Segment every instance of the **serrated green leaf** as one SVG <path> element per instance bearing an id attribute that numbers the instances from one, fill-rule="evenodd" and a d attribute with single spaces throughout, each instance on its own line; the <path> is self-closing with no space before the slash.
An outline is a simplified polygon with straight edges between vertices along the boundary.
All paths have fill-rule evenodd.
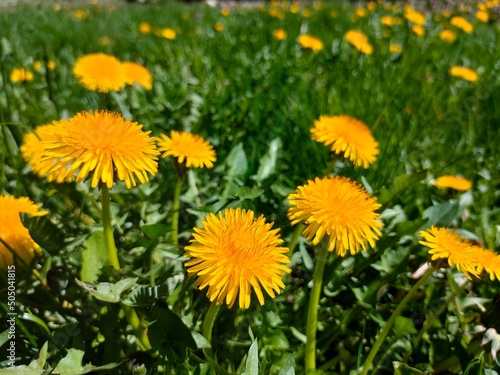
<path id="1" fill-rule="evenodd" d="M 290 355 L 284 365 L 279 372 L 278 375 L 295 375 L 294 366 L 294 357 L 291 355 Z"/>
<path id="2" fill-rule="evenodd" d="M 264 193 L 264 189 L 245 187 L 247 186 L 243 186 L 235 191 L 234 196 L 240 199 L 240 200 L 249 199 L 253 199 L 258 197 Z"/>
<path id="3" fill-rule="evenodd" d="M 245 367 L 245 375 L 258 375 L 259 373 L 259 368 L 258 349 L 258 345 L 257 340 L 254 340 L 251 345 L 248 352 Z"/>
<path id="4" fill-rule="evenodd" d="M 82 253 L 82 258 L 81 279 L 85 282 L 93 282 L 97 280 L 100 274 L 101 269 L 108 261 L 105 241 L 103 232 L 94 232 L 86 239 L 83 245 L 84 249 Z"/>
<path id="5" fill-rule="evenodd" d="M 452 222 L 458 215 L 460 207 L 458 201 L 446 201 L 448 202 L 439 203 L 426 209 L 423 213 L 423 217 L 429 219 L 429 224 L 437 226 L 445 227 L 449 226 Z"/>
<path id="6" fill-rule="evenodd" d="M 246 173 L 248 166 L 246 155 L 242 143 L 237 144 L 230 152 L 226 160 L 226 163 L 229 168 L 226 173 L 228 177 L 241 177 Z"/>
<path id="7" fill-rule="evenodd" d="M 268 152 L 260 159 L 259 164 L 259 168 L 256 175 L 252 177 L 258 182 L 261 182 L 275 173 L 278 156 L 279 151 L 282 145 L 280 138 L 275 138 L 270 142 Z"/>
<path id="8" fill-rule="evenodd" d="M 21 217 L 23 224 L 29 231 L 31 236 L 35 242 L 49 253 L 52 254 L 59 252 L 59 250 L 65 246 L 64 233 L 46 216 L 40 216 L 34 217 L 26 214 L 22 214 Z"/>
<path id="9" fill-rule="evenodd" d="M 98 299 L 103 301 L 115 303 L 120 301 L 120 297 L 123 292 L 128 289 L 132 288 L 137 283 L 137 278 L 127 278 L 113 284 L 105 282 L 94 284 L 88 284 L 83 282 L 76 279 L 76 281 L 79 285 L 85 289 L 92 295 Z"/>
<path id="10" fill-rule="evenodd" d="M 36 361 L 38 368 L 43 369 L 45 366 L 47 358 L 48 346 L 48 342 L 45 342 L 45 343 L 40 350 L 38 359 Z"/>
<path id="11" fill-rule="evenodd" d="M 410 335 L 415 334 L 418 332 L 415 327 L 412 320 L 408 318 L 402 316 L 398 316 L 395 320 L 392 328 L 394 333 L 396 336 L 405 335 Z"/>
<path id="12" fill-rule="evenodd" d="M 42 375 L 44 374 L 44 370 L 39 370 L 29 366 L 24 365 L 20 365 L 20 366 L 11 367 L 6 369 L 0 369 L 0 375 Z"/>
<path id="13" fill-rule="evenodd" d="M 169 289 L 168 285 L 163 284 L 152 287 L 148 287 L 144 286 L 137 288 L 130 292 L 130 293 L 126 299 L 121 301 L 125 304 L 132 306 L 148 306 L 152 305 L 156 301 L 161 299 L 163 300 L 167 298 L 169 294 Z"/>
<path id="14" fill-rule="evenodd" d="M 82 366 L 82 362 L 85 352 L 77 349 L 72 348 L 68 350 L 67 355 L 61 360 L 53 371 L 54 374 L 63 375 L 81 375 L 96 371 L 103 370 L 108 370 L 113 369 L 120 365 L 120 363 L 111 363 L 106 365 L 100 366 L 96 366 L 89 364 Z"/>

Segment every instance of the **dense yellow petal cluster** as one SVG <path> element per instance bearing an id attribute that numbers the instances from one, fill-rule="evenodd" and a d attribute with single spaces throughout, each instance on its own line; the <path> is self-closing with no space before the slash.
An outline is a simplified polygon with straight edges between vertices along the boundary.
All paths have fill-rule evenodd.
<path id="1" fill-rule="evenodd" d="M 327 147 L 329 146 L 331 151 L 337 154 L 343 153 L 344 157 L 350 160 L 357 166 L 361 166 L 367 168 L 374 162 L 379 152 L 378 143 L 374 138 L 369 128 L 362 122 L 352 117 L 344 115 L 338 116 L 322 116 L 314 122 L 314 126 L 310 129 L 312 139 L 318 142 L 324 143 Z"/>
<path id="2" fill-rule="evenodd" d="M 384 225 L 379 221 L 380 215 L 375 211 L 382 206 L 376 202 L 376 198 L 370 196 L 363 187 L 345 177 L 330 177 L 318 178 L 311 180 L 305 185 L 298 187 L 296 191 L 288 196 L 288 200 L 291 206 L 288 211 L 288 216 L 293 225 L 303 221 L 306 225 L 303 235 L 316 246 L 326 234 L 328 238 L 328 251 L 334 251 L 340 256 L 345 256 L 348 252 L 353 255 L 357 253 L 362 249 L 366 251 L 368 243 L 373 248 L 381 233 L 380 228 Z"/>
<path id="3" fill-rule="evenodd" d="M 187 132 L 179 132 L 172 130 L 169 137 L 161 133 L 157 140 L 158 148 L 164 158 L 171 156 L 177 158 L 178 163 L 185 163 L 187 167 L 201 168 L 202 167 L 212 168 L 213 164 L 216 160 L 216 154 L 211 144 L 198 135 Z"/>
<path id="4" fill-rule="evenodd" d="M 41 251 L 40 246 L 33 241 L 27 228 L 22 223 L 20 216 L 21 212 L 34 216 L 42 216 L 47 214 L 47 211 L 43 211 L 27 197 L 20 197 L 18 198 L 11 196 L 0 195 L 0 269 L 6 270 L 8 266 L 16 264 L 13 252 L 25 263 L 29 265 L 36 254 L 40 255 Z"/>
<path id="5" fill-rule="evenodd" d="M 123 66 L 127 84 L 132 85 L 136 83 L 144 89 L 149 90 L 152 88 L 152 76 L 148 69 L 141 65 L 137 63 L 133 62 L 124 62 Z"/>
<path id="6" fill-rule="evenodd" d="M 306 34 L 302 34 L 301 36 L 300 34 L 297 40 L 300 46 L 305 49 L 310 49 L 315 53 L 319 52 L 320 51 L 324 48 L 324 45 L 322 41 L 310 35 Z"/>
<path id="7" fill-rule="evenodd" d="M 371 55 L 373 52 L 373 46 L 369 42 L 368 37 L 362 32 L 358 30 L 349 30 L 344 37 L 346 41 L 359 51 L 365 54 Z"/>
<path id="8" fill-rule="evenodd" d="M 203 228 L 195 228 L 191 245 L 186 246 L 186 257 L 192 258 L 185 264 L 189 275 L 198 275 L 195 284 L 200 290 L 208 287 L 207 295 L 209 299 L 219 305 L 225 301 L 230 308 L 238 298 L 240 308 L 249 308 L 252 288 L 255 293 L 260 304 L 264 305 L 264 297 L 262 289 L 273 298 L 285 287 L 282 280 L 283 276 L 291 271 L 286 265 L 290 263 L 288 256 L 288 248 L 280 246 L 283 242 L 279 236 L 279 229 L 272 229 L 272 223 L 266 223 L 264 217 L 255 218 L 253 210 L 227 209 L 217 215 L 213 214 L 208 215 L 203 222 Z"/>
<path id="9" fill-rule="evenodd" d="M 472 24 L 466 19 L 463 17 L 459 16 L 455 16 L 450 20 L 450 24 L 467 33 L 471 33 L 474 29 Z"/>
<path id="10" fill-rule="evenodd" d="M 449 43 L 453 43 L 457 38 L 456 34 L 451 30 L 447 29 L 443 29 L 445 30 L 440 31 L 439 36 L 440 39 L 445 42 Z"/>
<path id="11" fill-rule="evenodd" d="M 12 70 L 10 74 L 10 78 L 11 82 L 23 82 L 32 81 L 34 76 L 33 77 L 33 73 L 28 70 L 24 68 L 16 68 Z"/>
<path id="12" fill-rule="evenodd" d="M 442 189 L 449 188 L 460 191 L 469 191 L 472 187 L 472 182 L 467 179 L 459 176 L 449 175 L 444 175 L 437 178 L 434 184 L 437 187 Z"/>
<path id="13" fill-rule="evenodd" d="M 120 114 L 104 111 L 97 111 L 93 113 L 83 112 L 67 120 L 54 121 L 53 124 L 40 130 L 35 129 L 36 133 L 40 132 L 41 136 L 38 143 L 31 140 L 23 145 L 23 153 L 34 171 L 41 176 L 46 176 L 59 182 L 72 178 L 79 182 L 91 177 L 91 186 L 96 187 L 100 182 L 111 188 L 116 179 L 125 181 L 127 188 L 136 185 L 136 178 L 142 183 L 149 181 L 148 173 L 154 175 L 157 171 L 157 150 L 153 138 L 149 136 L 149 131 L 143 131 L 142 126 L 130 120 L 125 120 Z"/>
<path id="14" fill-rule="evenodd" d="M 469 68 L 460 66 L 453 66 L 449 71 L 450 74 L 458 78 L 461 78 L 470 82 L 474 82 L 478 80 L 478 73 L 475 71 Z"/>

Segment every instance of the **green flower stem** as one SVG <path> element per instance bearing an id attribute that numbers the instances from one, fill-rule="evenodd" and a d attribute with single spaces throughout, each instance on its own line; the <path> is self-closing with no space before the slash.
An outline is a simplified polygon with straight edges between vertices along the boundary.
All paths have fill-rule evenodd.
<path id="1" fill-rule="evenodd" d="M 120 270 L 120 265 L 115 244 L 111 222 L 110 201 L 109 189 L 104 183 L 101 187 L 102 211 L 102 216 L 104 235 L 106 247 L 107 248 L 108 260 L 111 266 L 118 271 Z M 136 312 L 131 306 L 123 305 L 124 312 L 128 322 L 132 326 L 140 347 L 144 350 L 149 350 L 151 347 L 147 333 L 146 327 L 143 325 Z"/>
<path id="2" fill-rule="evenodd" d="M 102 184 L 101 189 L 102 211 L 102 215 L 104 235 L 107 252 L 108 256 L 108 260 L 111 266 L 117 270 L 120 270 L 120 266 L 116 248 L 113 233 L 112 225 L 111 221 L 110 202 L 109 188 L 106 185 Z"/>
<path id="3" fill-rule="evenodd" d="M 319 249 L 319 253 L 316 258 L 316 263 L 313 275 L 313 286 L 310 295 L 307 318 L 306 329 L 305 363 L 305 370 L 306 374 L 314 373 L 316 369 L 316 337 L 318 317 L 317 318 L 320 295 L 322 288 L 322 283 L 324 270 L 327 258 L 328 246 L 322 245 Z"/>
<path id="4" fill-rule="evenodd" d="M 179 213 L 180 207 L 180 198 L 182 189 L 182 185 L 184 178 L 184 172 L 181 170 L 179 170 L 178 176 L 175 187 L 174 194 L 172 210 L 173 210 L 172 217 L 172 240 L 173 244 L 177 246 L 178 244 Z"/>
<path id="5" fill-rule="evenodd" d="M 212 331 L 214 322 L 217 314 L 219 310 L 219 306 L 214 303 L 216 302 L 212 302 L 205 316 L 204 320 L 202 324 L 202 334 L 210 343 L 211 345 L 212 335 Z"/>
<path id="6" fill-rule="evenodd" d="M 289 248 L 288 257 L 291 257 L 300 237 L 301 234 L 305 227 L 304 223 L 299 223 L 296 227 L 293 233 L 289 243 Z"/>
<path id="7" fill-rule="evenodd" d="M 420 287 L 435 270 L 435 266 L 430 266 L 424 274 L 417 282 L 409 291 L 393 312 L 389 319 L 385 324 L 382 330 L 378 336 L 367 357 L 363 366 L 362 370 L 361 375 L 366 375 L 371 369 L 373 361 L 381 346 L 388 333 L 396 319 L 400 314 L 403 309 L 407 304 L 413 297 Z"/>

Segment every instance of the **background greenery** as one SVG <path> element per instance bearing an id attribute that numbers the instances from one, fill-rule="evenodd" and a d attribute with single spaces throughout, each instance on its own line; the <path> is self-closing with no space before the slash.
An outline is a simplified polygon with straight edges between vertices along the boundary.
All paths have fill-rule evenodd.
<path id="1" fill-rule="evenodd" d="M 359 181 L 383 203 L 384 233 L 375 250 L 342 260 L 331 256 L 327 265 L 319 315 L 318 367 L 327 374 L 347 374 L 361 366 L 375 336 L 413 281 L 409 276 L 428 260 L 426 252 L 418 242 L 418 231 L 431 225 L 458 227 L 462 234 L 495 250 L 499 245 L 499 122 L 500 118 L 498 26 L 493 10 L 489 24 L 474 20 L 475 7 L 451 10 L 451 15 L 460 14 L 472 21 L 475 29 L 470 35 L 457 30 L 458 41 L 447 45 L 437 35 L 450 21 L 442 9 L 427 9 L 426 36 L 416 37 L 403 17 L 403 5 L 393 10 L 380 3 L 363 18 L 354 11 L 366 3 L 302 3 L 298 13 L 292 13 L 288 4 L 278 5 L 284 16 L 283 20 L 269 15 L 270 5 L 232 8 L 226 18 L 218 6 L 171 4 L 162 7 L 118 4 L 109 7 L 96 4 L 80 8 L 22 7 L 0 12 L 0 107 L 1 139 L 0 190 L 4 193 L 32 198 L 50 212 L 49 217 L 24 221 L 45 253 L 38 263 L 39 278 L 27 272 L 18 275 L 18 364 L 29 364 L 48 341 L 45 369 L 78 350 L 84 352 L 83 362 L 99 366 L 120 362 L 119 372 L 127 373 L 126 364 L 143 363 L 149 370 L 176 373 L 213 373 L 214 367 L 202 360 L 200 325 L 209 303 L 204 293 L 193 289 L 193 280 L 184 278 L 182 253 L 193 229 L 207 213 L 229 206 L 251 208 L 276 224 L 288 245 L 293 232 L 286 215 L 286 196 L 309 179 L 323 175 L 331 158 L 326 147 L 310 140 L 309 129 L 320 115 L 349 114 L 369 125 L 382 150 L 376 163 L 366 171 L 337 160 L 332 171 Z M 107 106 L 142 124 L 155 135 L 181 129 L 198 133 L 214 144 L 218 159 L 214 169 L 191 171 L 182 196 L 180 216 L 180 247 L 171 246 L 169 230 L 176 171 L 170 160 L 161 160 L 159 173 L 147 184 L 128 191 L 120 183 L 112 189 L 115 236 L 124 268 L 120 276 L 104 265 L 99 271 L 98 250 L 103 247 L 97 191 L 89 190 L 87 183 L 54 185 L 32 175 L 18 153 L 24 134 L 36 126 L 73 115 L 81 111 L 98 108 L 98 95 L 79 86 L 71 71 L 78 56 L 101 51 L 146 66 L 155 78 L 151 92 L 132 87 L 111 95 Z M 378 374 L 395 373 L 394 360 L 428 373 L 494 373 L 497 344 L 482 344 L 485 328 L 498 328 L 498 281 L 469 281 L 452 269 L 434 276 L 400 319 L 377 358 Z M 249 311 L 222 308 L 214 328 L 214 346 L 220 365 L 230 373 L 254 373 L 279 374 L 301 373 L 306 308 L 314 261 L 314 249 L 301 237 L 292 256 L 292 276 L 285 279 L 286 291 L 260 308 L 254 300 Z M 151 342 L 161 356 L 138 353 L 115 297 L 135 306 L 150 321 L 165 322 L 150 330 Z M 460 174 L 473 181 L 474 190 L 462 194 L 435 189 L 431 181 L 442 174 Z M 364 31 L 374 46 L 373 56 L 362 55 L 342 39 L 350 28 Z M 113 282 L 130 280 L 105 296 L 91 296 L 79 281 Z M 317 53 L 301 49 L 295 38 L 304 32 L 323 40 L 325 48 Z M 453 65 L 465 65 L 479 72 L 479 82 L 470 83 L 448 75 Z M 170 26 L 178 32 L 175 40 L 138 32 L 140 22 L 149 22 L 154 30 Z M 10 82 L 9 73 L 18 66 L 34 71 L 34 80 L 23 84 Z M 384 13 L 402 17 L 402 24 L 389 28 L 379 22 Z M 275 40 L 273 31 L 282 27 L 288 35 L 285 41 Z M 402 53 L 388 53 L 389 44 L 401 44 Z M 35 60 L 43 62 L 40 72 L 32 69 Z M 56 63 L 53 72 L 45 67 L 49 59 Z M 82 359 L 66 360 L 79 368 Z M 85 11 L 83 19 L 75 16 L 76 9 Z M 214 30 L 216 22 L 225 27 L 220 33 Z"/>

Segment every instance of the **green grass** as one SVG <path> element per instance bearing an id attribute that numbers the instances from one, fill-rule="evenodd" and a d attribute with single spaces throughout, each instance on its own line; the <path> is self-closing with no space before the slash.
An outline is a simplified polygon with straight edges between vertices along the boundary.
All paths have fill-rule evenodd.
<path id="1" fill-rule="evenodd" d="M 152 355 L 139 355 L 119 305 L 94 299 L 74 279 L 81 279 L 81 264 L 89 265 L 89 255 L 104 245 L 91 234 L 100 231 L 99 192 L 86 184 L 51 184 L 31 173 L 19 154 L 24 134 L 41 125 L 99 107 L 99 96 L 80 85 L 71 72 L 78 56 L 103 51 L 123 60 L 141 62 L 153 75 L 153 90 L 147 91 L 131 86 L 109 97 L 107 106 L 144 125 L 154 135 L 189 129 L 210 141 L 218 152 L 214 169 L 192 171 L 183 191 L 179 221 L 180 247 L 172 246 L 170 231 L 176 171 L 172 160 L 160 160 L 158 174 L 147 184 L 128 191 L 120 182 L 111 191 L 116 240 L 123 269 L 119 275 L 104 267 L 97 281 L 113 282 L 126 277 L 138 277 L 137 285 L 159 288 L 160 299 L 144 288 L 137 309 L 148 321 L 163 320 L 197 333 L 209 304 L 204 291 L 195 290 L 192 278 L 184 282 L 183 249 L 206 213 L 228 206 L 250 208 L 274 222 L 288 246 L 294 230 L 287 219 L 287 194 L 317 176 L 323 176 L 332 157 L 326 147 L 310 139 L 310 128 L 320 115 L 348 114 L 369 125 L 381 149 L 375 165 L 361 170 L 339 159 L 331 172 L 363 183 L 371 193 L 384 201 L 384 232 L 375 249 L 343 259 L 328 257 L 318 317 L 318 367 L 326 374 L 348 374 L 361 367 L 382 325 L 414 282 L 409 276 L 428 260 L 426 251 L 418 242 L 418 231 L 431 225 L 451 227 L 494 250 L 500 245 L 498 225 L 500 91 L 498 38 L 500 34 L 494 12 L 488 24 L 476 21 L 472 13 L 462 13 L 475 24 L 471 35 L 456 29 L 458 40 L 450 45 L 441 41 L 437 35 L 450 20 L 436 11 L 427 13 L 426 34 L 422 39 L 413 34 L 400 9 L 395 12 L 404 22 L 391 28 L 381 25 L 380 16 L 395 13 L 380 5 L 365 17 L 353 21 L 355 6 L 344 1 L 341 5 L 322 3 L 320 10 L 306 4 L 310 17 L 286 11 L 283 21 L 268 15 L 269 7 L 233 8 L 227 18 L 217 8 L 173 3 L 167 6 L 117 6 L 111 11 L 93 5 L 83 8 L 89 15 L 80 21 L 74 17 L 75 8 L 18 8 L 0 13 L 0 158 L 0 191 L 4 194 L 29 197 L 49 211 L 49 219 L 24 221 L 45 252 L 37 264 L 42 282 L 19 270 L 18 310 L 39 318 L 43 323 L 23 317 L 24 330 L 18 329 L 17 364 L 29 364 L 46 341 L 50 342 L 47 363 L 54 367 L 71 347 L 85 352 L 84 362 L 99 366 L 137 357 L 152 368 L 158 365 L 166 373 L 210 374 L 215 372 L 185 330 L 154 332 Z M 453 268 L 435 274 L 411 301 L 374 361 L 379 374 L 394 373 L 393 360 L 429 373 L 433 367 L 455 373 L 472 373 L 477 360 L 488 375 L 496 365 L 489 346 L 479 346 L 485 333 L 471 333 L 479 326 L 495 328 L 497 281 L 481 280 L 467 281 Z M 260 374 L 303 373 L 305 317 L 313 270 L 315 248 L 301 236 L 292 256 L 292 275 L 285 278 L 285 291 L 274 300 L 267 298 L 262 309 L 254 300 L 249 311 L 222 307 L 214 326 L 213 343 L 219 365 L 231 374 L 249 371 L 250 344 L 258 340 Z M 437 190 L 430 182 L 442 174 L 460 174 L 473 182 L 473 190 L 466 193 Z M 361 55 L 342 38 L 350 28 L 364 31 L 375 48 L 373 55 Z M 325 48 L 317 53 L 301 49 L 295 38 L 306 32 L 322 40 Z M 149 22 L 154 29 L 168 27 L 178 30 L 174 41 L 138 31 L 139 22 Z M 454 65 L 467 66 L 479 72 L 479 82 L 468 82 L 451 76 L 448 71 Z M 10 82 L 10 71 L 21 66 L 34 72 L 34 80 L 23 84 Z M 282 27 L 288 35 L 285 41 L 274 40 L 273 31 Z M 391 42 L 403 46 L 400 55 L 387 52 Z M 256 188 L 248 199 L 239 187 Z M 49 59 L 56 63 L 53 72 L 44 67 Z M 35 60 L 43 62 L 39 73 L 32 69 Z M 225 27 L 220 33 L 213 30 L 217 21 Z M 107 46 L 98 43 L 103 36 L 111 41 Z M 293 358 L 294 370 L 284 365 Z"/>

